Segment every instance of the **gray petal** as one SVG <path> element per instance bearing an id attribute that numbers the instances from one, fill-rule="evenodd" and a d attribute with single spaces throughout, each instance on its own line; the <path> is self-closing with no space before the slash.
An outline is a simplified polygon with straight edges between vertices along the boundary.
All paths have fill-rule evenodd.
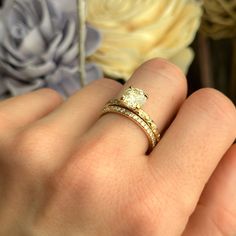
<path id="1" fill-rule="evenodd" d="M 14 57 L 14 56 L 9 53 L 2 53 L 0 49 L 0 59 L 6 63 L 6 64 L 10 64 L 11 66 L 20 68 L 25 67 L 27 67 L 32 64 L 38 64 L 39 62 L 39 58 L 30 58 L 26 60 L 19 60 Z M 1 49 L 1 45 L 0 47 Z"/>
<path id="2" fill-rule="evenodd" d="M 102 39 L 102 37 L 99 31 L 92 27 L 88 25 L 87 26 L 87 33 L 86 40 L 85 44 L 86 56 L 90 56 L 91 55 L 97 50 L 101 43 Z"/>
<path id="3" fill-rule="evenodd" d="M 24 81 L 29 81 L 27 80 L 31 79 L 44 76 L 51 73 L 56 69 L 56 64 L 51 61 L 45 62 L 45 64 L 39 65 L 32 65 L 28 67 L 20 69 L 16 69 L 5 63 L 1 61 L 0 62 L 0 68 L 1 68 L 6 72 L 13 77 Z"/>
<path id="4" fill-rule="evenodd" d="M 43 36 L 38 28 L 36 27 L 25 37 L 19 49 L 19 52 L 23 55 L 37 56 L 41 54 L 41 53 L 45 51 L 47 46 L 45 41 L 44 40 Z"/>
<path id="5" fill-rule="evenodd" d="M 61 60 L 61 62 L 64 66 L 65 65 L 72 63 L 76 58 L 77 60 L 78 54 L 78 44 L 76 43 L 74 44 L 73 44 L 71 48 L 64 54 Z"/>
<path id="6" fill-rule="evenodd" d="M 40 28 L 41 32 L 43 35 L 46 41 L 50 41 L 52 36 L 52 32 L 54 32 L 53 26 L 51 20 L 51 18 L 49 12 L 48 6 L 46 2 L 47 1 L 41 1 L 40 0 L 41 4 L 42 9 L 41 7 L 42 13 L 41 11 L 42 16 L 40 17 L 42 17 L 42 21 L 40 25 Z"/>
<path id="7" fill-rule="evenodd" d="M 33 80 L 32 83 L 26 84 L 27 83 L 22 83 L 13 79 L 9 78 L 5 80 L 5 84 L 6 86 L 9 90 L 13 96 L 15 96 L 29 92 L 43 87 L 45 86 L 45 84 L 42 79 Z"/>
<path id="8" fill-rule="evenodd" d="M 16 9 L 21 6 L 17 5 L 19 4 L 14 4 L 11 10 L 4 20 L 7 28 L 11 37 L 18 43 L 16 44 L 20 44 L 24 38 L 28 33 L 30 30 L 30 28 L 28 26 L 27 18 L 32 18 L 30 17 L 26 17 L 25 13 L 26 15 L 25 9 Z"/>
<path id="9" fill-rule="evenodd" d="M 34 0 L 33 0 L 30 2 L 26 0 L 15 0 L 15 1 L 12 6 L 11 5 L 10 12 L 8 18 L 11 18 L 9 19 L 8 20 L 8 27 L 11 27 L 11 20 L 18 16 L 18 19 L 15 19 L 16 21 L 20 19 L 23 24 L 25 24 L 28 29 L 31 30 L 34 26 L 39 24 L 39 20 L 37 12 L 36 13 L 35 8 L 40 8 L 36 1 Z"/>
<path id="10" fill-rule="evenodd" d="M 0 18 L 0 41 L 1 43 L 4 39 L 4 35 L 6 32 L 5 25 L 4 27 L 3 21 L 2 23 Z"/>
<path id="11" fill-rule="evenodd" d="M 19 52 L 17 48 L 13 47 L 14 46 L 10 43 L 10 39 L 7 37 L 5 37 L 4 42 L 3 40 L 2 45 L 3 49 L 4 49 L 13 57 L 17 60 L 23 61 L 24 60 L 28 58 L 20 52 Z"/>
<path id="12" fill-rule="evenodd" d="M 73 94 L 77 91 L 81 89 L 81 85 L 79 77 L 78 67 L 73 67 L 75 68 L 70 69 L 67 67 L 61 67 L 61 68 L 57 70 L 54 74 L 50 76 L 51 78 L 52 79 L 47 78 L 47 81 L 51 81 L 49 83 L 49 87 L 53 88 L 59 91 L 60 92 L 64 90 L 63 94 L 67 97 L 72 95 Z M 88 84 L 97 79 L 102 78 L 102 71 L 96 64 L 90 63 L 86 65 L 86 84 Z M 55 79 L 52 78 L 57 78 L 58 81 L 55 84 Z M 60 91 L 58 89 L 58 85 L 60 85 Z"/>
<path id="13" fill-rule="evenodd" d="M 60 92 L 63 91 L 63 95 L 64 95 L 67 97 L 73 94 L 73 93 L 81 88 L 80 83 L 78 79 L 78 68 L 69 69 L 65 67 L 61 67 L 54 73 L 47 77 L 47 82 L 48 86 L 57 90 Z M 61 88 L 58 90 L 59 86 Z M 55 80 L 56 77 L 56 82 Z"/>
<path id="14" fill-rule="evenodd" d="M 0 68 L 5 74 L 15 79 L 9 79 L 10 82 L 6 83 L 12 94 L 19 94 L 36 88 L 43 85 L 35 82 L 38 80 L 45 85 L 56 89 L 64 95 L 69 96 L 73 93 L 81 88 L 80 83 L 78 69 L 78 51 L 76 17 L 72 16 L 77 13 L 76 0 L 17 0 L 11 8 L 13 16 L 10 22 L 17 22 L 16 19 L 23 25 L 19 25 L 21 33 L 16 26 L 14 35 L 8 33 L 5 29 L 5 24 L 0 31 L 3 35 L 0 41 Z M 91 55 L 99 47 L 101 40 L 101 35 L 94 27 L 87 26 L 86 43 L 85 47 L 86 55 Z M 93 63 L 86 65 L 86 79 L 87 83 L 102 77 L 102 70 Z M 70 6 L 70 10 L 66 9 L 59 9 L 64 4 L 64 6 Z"/>
<path id="15" fill-rule="evenodd" d="M 62 32 L 58 32 L 56 33 L 54 38 L 50 44 L 48 49 L 47 50 L 41 57 L 44 61 L 49 60 L 53 60 L 54 56 L 59 45 L 63 37 Z"/>
<path id="16" fill-rule="evenodd" d="M 71 79 L 63 80 L 63 82 L 61 84 L 62 88 L 63 86 L 63 90 L 64 90 L 66 95 L 69 96 L 73 95 L 76 92 L 81 89 L 81 86 L 77 78 L 73 77 L 69 78 Z"/>
<path id="17" fill-rule="evenodd" d="M 69 18 L 67 16 L 63 14 L 63 11 L 57 9 L 55 5 L 55 1 L 47 0 L 45 0 L 47 3 L 48 8 L 51 19 L 52 22 L 55 27 L 56 25 L 56 28 L 58 28 L 62 29 L 64 25 L 65 19 L 65 18 Z"/>
<path id="18" fill-rule="evenodd" d="M 76 0 L 49 0 L 54 3 L 55 7 L 60 11 L 62 11 L 68 14 L 71 13 L 75 13 L 73 12 L 77 13 L 77 4 Z"/>
<path id="19" fill-rule="evenodd" d="M 3 80 L 3 78 L 1 78 L 0 81 L 0 96 L 7 92 L 8 90 Z"/>
<path id="20" fill-rule="evenodd" d="M 86 84 L 87 84 L 95 80 L 99 79 L 103 77 L 103 73 L 100 67 L 99 67 L 94 63 L 89 63 L 87 64 L 86 65 Z"/>
<path id="21" fill-rule="evenodd" d="M 76 36 L 76 24 L 74 20 L 68 20 L 66 26 L 66 28 L 64 32 L 64 38 L 62 42 L 58 48 L 55 55 L 55 60 L 58 60 L 69 48 L 73 43 Z"/>

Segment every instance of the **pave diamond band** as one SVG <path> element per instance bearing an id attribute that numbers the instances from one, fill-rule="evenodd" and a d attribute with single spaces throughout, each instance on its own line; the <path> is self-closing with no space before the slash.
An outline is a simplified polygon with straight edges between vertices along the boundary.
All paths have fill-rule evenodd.
<path id="1" fill-rule="evenodd" d="M 107 113 L 116 113 L 120 114 L 129 118 L 137 124 L 138 124 L 140 128 L 144 131 L 149 141 L 149 148 L 148 152 L 149 152 L 156 146 L 157 142 L 156 136 L 155 135 L 149 125 L 141 118 L 136 114 L 128 109 L 127 108 L 114 105 L 106 105 L 103 110 L 102 112 L 102 116 L 103 115 Z"/>
<path id="2" fill-rule="evenodd" d="M 111 99 L 107 104 L 107 106 L 111 106 L 114 105 L 126 108 L 130 110 L 146 122 L 147 124 L 152 130 L 156 137 L 157 141 L 157 143 L 160 139 L 160 133 L 158 129 L 156 124 L 155 123 L 147 113 L 141 109 L 131 109 L 128 107 L 126 105 L 122 100 L 116 99 Z"/>
<path id="3" fill-rule="evenodd" d="M 105 106 L 103 110 L 102 115 L 106 114 L 107 113 L 117 113 L 122 115 L 130 119 L 140 126 L 145 133 L 148 139 L 149 143 L 149 148 L 147 152 L 150 153 L 160 140 L 160 133 L 155 123 L 151 118 L 142 108 L 143 105 L 147 102 L 148 98 L 148 96 L 143 90 L 130 86 L 129 88 L 125 89 L 123 93 L 120 98 L 116 99 L 111 99 Z"/>

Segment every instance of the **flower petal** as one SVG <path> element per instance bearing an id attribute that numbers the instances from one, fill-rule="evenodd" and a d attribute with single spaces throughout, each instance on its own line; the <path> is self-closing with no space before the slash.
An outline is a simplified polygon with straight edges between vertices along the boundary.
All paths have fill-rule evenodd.
<path id="1" fill-rule="evenodd" d="M 63 97 L 67 97 L 73 94 L 73 93 L 81 88 L 80 82 L 78 79 L 78 67 L 77 67 L 70 69 L 66 68 L 68 67 L 60 67 L 54 73 L 48 76 L 47 77 L 46 79 L 48 87 L 55 89 L 63 95 L 65 96 Z"/>
<path id="2" fill-rule="evenodd" d="M 190 48 L 185 48 L 173 57 L 169 59 L 172 62 L 182 69 L 182 70 L 186 75 L 191 64 L 193 60 L 194 56 L 194 51 Z"/>
<path id="3" fill-rule="evenodd" d="M 57 32 L 55 35 L 54 39 L 51 42 L 47 50 L 44 54 L 43 53 L 41 57 L 44 61 L 49 60 L 53 60 L 54 56 L 61 41 L 63 37 L 62 32 Z"/>
<path id="4" fill-rule="evenodd" d="M 76 0 L 54 0 L 54 4 L 56 8 L 60 11 L 62 11 L 66 13 L 67 14 L 73 13 L 77 13 L 77 5 Z"/>
<path id="5" fill-rule="evenodd" d="M 43 80 L 41 79 L 36 79 L 34 80 L 30 83 L 25 83 L 9 78 L 8 78 L 4 80 L 4 82 L 6 86 L 13 96 L 15 96 L 38 89 L 44 87 L 45 84 Z"/>
<path id="6" fill-rule="evenodd" d="M 53 74 L 52 74 L 46 78 L 48 87 L 52 88 L 56 90 L 61 93 L 64 97 L 68 97 L 75 93 L 77 91 L 81 89 L 81 84 L 79 78 L 78 67 L 75 67 L 70 69 L 67 67 L 61 67 Z M 97 65 L 93 63 L 88 63 L 90 64 L 86 64 L 86 84 L 87 84 L 93 81 L 102 77 L 102 71 Z"/>
<path id="7" fill-rule="evenodd" d="M 0 31 L 1 36 L 0 45 L 0 69 L 4 74 L 4 84 L 6 89 L 13 95 L 19 94 L 34 90 L 40 86 L 46 86 L 54 88 L 66 96 L 81 88 L 79 79 L 78 56 L 78 46 L 76 20 L 77 16 L 76 0 L 70 0 L 68 4 L 74 4 L 70 11 L 56 7 L 61 4 L 60 1 L 52 0 L 15 0 L 13 1 L 10 8 L 8 4 L 9 11 L 5 14 L 1 15 L 3 22 L 8 18 L 9 24 L 4 24 Z M 86 48 L 86 54 L 91 55 L 97 48 L 101 40 L 101 34 L 95 29 L 88 25 Z M 102 74 L 101 70 L 94 64 L 86 64 L 87 79 L 87 83 L 91 81 L 99 78 Z M 16 27 L 13 30 L 12 26 Z"/>
<path id="8" fill-rule="evenodd" d="M 25 37 L 20 47 L 19 48 L 19 53 L 20 51 L 23 55 L 30 56 L 35 56 L 39 55 L 43 52 L 45 51 L 47 46 L 45 41 L 44 40 L 43 36 L 40 31 L 39 28 L 36 27 Z"/>
<path id="9" fill-rule="evenodd" d="M 94 54 L 88 59 L 100 64 L 107 75 L 114 77 L 128 79 L 135 69 L 147 58 L 152 58 L 153 56 L 164 57 L 168 59 L 174 57 L 190 44 L 195 36 L 201 20 L 202 10 L 200 1 L 194 0 L 189 1 L 187 0 L 130 0 L 126 1 L 106 0 L 89 0 L 87 5 L 88 9 L 87 20 L 90 24 L 98 28 L 102 33 L 103 39 L 102 44 Z"/>
<path id="10" fill-rule="evenodd" d="M 1 78 L 0 83 L 0 96 L 7 92 L 8 91 L 6 86 L 3 80 L 3 78 Z"/>
<path id="11" fill-rule="evenodd" d="M 28 67 L 20 69 L 14 68 L 2 61 L 0 61 L 0 68 L 5 72 L 13 77 L 23 81 L 27 81 L 30 79 L 31 79 L 44 76 L 51 73 L 56 67 L 55 63 L 54 63 L 51 61 L 49 61 L 41 65 L 32 65 Z"/>
<path id="12" fill-rule="evenodd" d="M 54 30 L 51 19 L 49 11 L 47 2 L 45 1 L 39 0 L 41 4 L 41 16 L 42 20 L 40 26 L 41 33 L 42 33 L 46 41 L 50 41 L 52 36 L 52 32 L 54 32 Z M 32 1 L 36 1 L 38 0 L 34 0 Z"/>
<path id="13" fill-rule="evenodd" d="M 22 61 L 26 59 L 28 58 L 25 55 L 18 51 L 18 49 L 14 47 L 14 46 L 11 42 L 11 38 L 9 38 L 9 35 L 6 35 L 4 39 L 4 40 L 1 45 L 3 49 L 13 57 L 17 60 Z M 3 56 L 4 58 L 4 55 Z"/>
<path id="14" fill-rule="evenodd" d="M 93 54 L 98 48 L 101 44 L 102 38 L 101 33 L 96 29 L 88 25 L 87 26 L 87 31 L 86 40 L 85 44 L 86 56 L 89 56 Z"/>
<path id="15" fill-rule="evenodd" d="M 55 60 L 58 60 L 69 48 L 73 43 L 76 36 L 76 24 L 74 20 L 70 20 L 70 18 L 66 23 L 64 32 L 63 32 L 64 37 L 62 42 L 58 48 L 55 54 Z M 76 43 L 75 43 L 76 45 L 78 44 Z"/>
<path id="16" fill-rule="evenodd" d="M 86 73 L 86 84 L 87 84 L 95 80 L 99 79 L 103 77 L 103 73 L 101 68 L 94 63 L 89 63 L 85 65 Z"/>
<path id="17" fill-rule="evenodd" d="M 66 65 L 70 64 L 71 63 L 75 60 L 77 59 L 78 55 L 78 46 L 77 44 L 73 44 L 69 50 L 62 56 L 61 60 L 61 64 Z"/>

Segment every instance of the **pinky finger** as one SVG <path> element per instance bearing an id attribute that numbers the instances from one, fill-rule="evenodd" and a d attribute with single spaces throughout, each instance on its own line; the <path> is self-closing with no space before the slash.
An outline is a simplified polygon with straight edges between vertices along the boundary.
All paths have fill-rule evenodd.
<path id="1" fill-rule="evenodd" d="M 208 236 L 219 236 L 223 235 L 230 236 L 236 235 L 236 145 L 233 145 L 227 152 L 210 179 L 204 190 L 197 206 L 194 212 L 191 217 L 183 235 L 184 236 L 197 236 L 201 235 Z"/>

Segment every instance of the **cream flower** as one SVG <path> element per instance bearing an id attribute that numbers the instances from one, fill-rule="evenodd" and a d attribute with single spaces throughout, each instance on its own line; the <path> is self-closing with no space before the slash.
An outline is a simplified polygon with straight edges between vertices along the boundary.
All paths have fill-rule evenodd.
<path id="1" fill-rule="evenodd" d="M 236 35 L 236 1 L 220 0 L 204 0 L 204 13 L 203 17 L 201 30 L 206 34 L 214 39 L 218 39 L 235 37 Z"/>
<path id="2" fill-rule="evenodd" d="M 196 32 L 199 27 L 202 13 L 201 3 L 196 0 L 105 0 L 88 0 L 88 14 L 87 18 L 88 22 L 98 28 L 103 34 L 103 42 L 99 50 L 90 58 L 94 61 L 101 65 L 105 73 L 112 77 L 128 79 L 132 73 L 142 62 L 155 57 L 160 57 L 168 59 L 172 61 L 178 65 L 186 72 L 193 58 L 193 52 L 188 46 L 193 41 Z"/>

